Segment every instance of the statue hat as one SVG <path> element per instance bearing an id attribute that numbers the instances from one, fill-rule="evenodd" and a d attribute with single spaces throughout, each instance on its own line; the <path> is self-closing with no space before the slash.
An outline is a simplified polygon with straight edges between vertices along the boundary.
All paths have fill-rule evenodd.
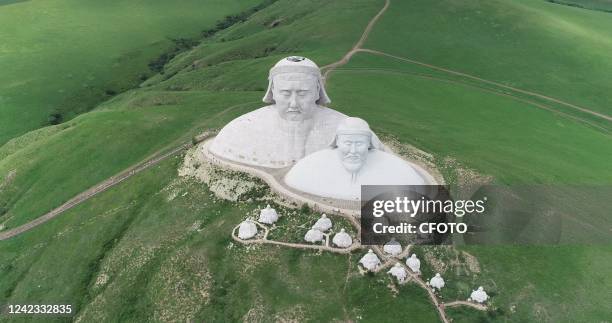
<path id="1" fill-rule="evenodd" d="M 311 60 L 307 58 L 299 56 L 290 56 L 280 60 L 270 69 L 269 76 L 269 84 L 265 95 L 263 98 L 263 102 L 270 104 L 274 103 L 272 88 L 273 90 L 273 78 L 277 75 L 289 73 L 301 73 L 313 76 L 317 80 L 317 84 L 319 91 L 319 99 L 315 102 L 319 105 L 326 105 L 332 102 L 331 101 L 326 92 L 323 83 L 323 78 L 319 67 Z"/>
<path id="2" fill-rule="evenodd" d="M 370 137 L 370 142 L 369 149 L 384 150 L 382 144 L 376 135 L 372 131 L 366 121 L 360 118 L 354 117 L 348 117 L 339 123 L 336 131 L 336 135 L 330 145 L 333 148 L 337 148 L 337 139 L 338 135 L 357 134 L 362 135 L 366 135 Z"/>

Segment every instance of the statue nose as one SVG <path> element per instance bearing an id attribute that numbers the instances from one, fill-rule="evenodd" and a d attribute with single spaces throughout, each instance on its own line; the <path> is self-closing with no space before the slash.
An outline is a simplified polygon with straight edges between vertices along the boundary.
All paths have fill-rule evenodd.
<path id="1" fill-rule="evenodd" d="M 289 106 L 291 108 L 296 108 L 297 106 L 297 102 L 295 94 L 294 94 L 290 97 Z"/>

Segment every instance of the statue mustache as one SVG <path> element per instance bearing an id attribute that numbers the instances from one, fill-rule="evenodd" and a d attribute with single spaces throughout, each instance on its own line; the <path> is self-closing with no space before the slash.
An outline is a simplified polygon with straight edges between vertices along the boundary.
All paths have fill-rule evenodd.
<path id="1" fill-rule="evenodd" d="M 362 159 L 361 155 L 358 154 L 348 153 L 346 154 L 345 154 L 343 158 L 344 160 L 353 161 L 361 161 Z"/>
<path id="2" fill-rule="evenodd" d="M 286 112 L 296 112 L 301 113 L 302 111 L 302 109 L 300 108 L 290 108 L 286 109 Z"/>

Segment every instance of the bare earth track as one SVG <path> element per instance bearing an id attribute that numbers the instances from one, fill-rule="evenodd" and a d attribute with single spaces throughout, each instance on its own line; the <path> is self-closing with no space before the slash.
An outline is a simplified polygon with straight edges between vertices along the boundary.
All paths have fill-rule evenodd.
<path id="1" fill-rule="evenodd" d="M 133 166 L 119 174 L 112 177 L 83 192 L 72 198 L 60 206 L 41 216 L 27 223 L 12 229 L 0 232 L 0 240 L 6 240 L 25 232 L 50 220 L 62 213 L 80 204 L 98 194 L 103 192 L 112 187 L 141 172 L 180 152 L 189 148 L 194 144 L 186 143 L 166 153 Z"/>

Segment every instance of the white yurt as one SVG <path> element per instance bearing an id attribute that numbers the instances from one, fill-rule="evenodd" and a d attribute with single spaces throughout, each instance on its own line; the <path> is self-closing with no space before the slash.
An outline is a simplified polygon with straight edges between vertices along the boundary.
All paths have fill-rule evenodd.
<path id="1" fill-rule="evenodd" d="M 376 270 L 381 263 L 377 255 L 374 253 L 372 249 L 369 249 L 368 253 L 366 254 L 360 259 L 359 263 L 366 269 L 370 271 L 372 271 Z"/>
<path id="2" fill-rule="evenodd" d="M 312 229 L 314 229 L 324 232 L 328 230 L 332 227 L 332 223 L 330 219 L 328 218 L 326 214 L 322 214 L 321 218 L 313 225 Z"/>
<path id="3" fill-rule="evenodd" d="M 252 238 L 256 235 L 258 231 L 256 225 L 251 218 L 247 219 L 241 223 L 238 232 L 238 236 L 239 238 L 244 240 Z"/>
<path id="4" fill-rule="evenodd" d="M 333 244 L 341 248 L 347 248 L 352 245 L 352 240 L 351 236 L 347 233 L 346 232 L 344 228 L 339 231 L 341 232 L 335 234 L 332 240 Z"/>
<path id="5" fill-rule="evenodd" d="M 416 273 L 420 273 L 420 261 L 417 257 L 417 255 L 413 253 L 411 256 L 412 257 L 407 258 L 406 263 L 406 264 L 412 271 Z"/>
<path id="6" fill-rule="evenodd" d="M 397 256 L 398 255 L 402 252 L 402 248 L 400 243 L 393 238 L 386 244 L 384 245 L 383 250 L 384 252 L 393 256 Z"/>
<path id="7" fill-rule="evenodd" d="M 433 288 L 435 288 L 439 290 L 444 287 L 445 283 L 443 279 L 439 273 L 436 273 L 435 277 L 431 278 L 429 282 L 429 285 Z"/>
<path id="8" fill-rule="evenodd" d="M 407 277 L 407 273 L 405 269 L 400 263 L 397 263 L 387 272 L 398 279 L 397 280 L 401 283 L 405 283 Z"/>
<path id="9" fill-rule="evenodd" d="M 478 303 L 483 303 L 487 301 L 489 297 L 485 291 L 484 290 L 482 286 L 480 286 L 477 290 L 473 290 L 470 296 L 470 299 L 467 299 Z"/>
<path id="10" fill-rule="evenodd" d="M 305 235 L 304 239 L 308 242 L 313 243 L 320 241 L 322 241 L 324 236 L 322 232 L 318 230 L 314 229 L 310 229 Z"/>
<path id="11" fill-rule="evenodd" d="M 267 207 L 261 210 L 260 213 L 259 221 L 260 223 L 271 224 L 275 223 L 278 219 L 279 217 L 275 209 L 270 207 L 268 203 Z"/>

